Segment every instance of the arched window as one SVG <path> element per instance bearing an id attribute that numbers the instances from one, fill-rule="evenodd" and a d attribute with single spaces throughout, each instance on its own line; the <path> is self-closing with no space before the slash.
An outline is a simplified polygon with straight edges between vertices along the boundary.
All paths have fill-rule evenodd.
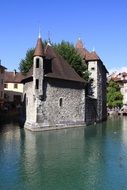
<path id="1" fill-rule="evenodd" d="M 39 68 L 39 58 L 37 58 L 36 61 L 36 68 Z"/>

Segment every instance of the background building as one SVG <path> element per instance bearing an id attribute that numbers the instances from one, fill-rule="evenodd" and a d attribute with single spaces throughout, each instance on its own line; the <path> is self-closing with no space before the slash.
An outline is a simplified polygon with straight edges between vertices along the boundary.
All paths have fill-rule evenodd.
<path id="1" fill-rule="evenodd" d="M 22 85 L 21 81 L 23 77 L 24 76 L 20 73 L 16 72 L 16 69 L 14 72 L 10 72 L 6 71 L 5 73 L 4 86 L 5 95 L 4 93 L 5 99 L 6 102 L 11 104 L 15 106 L 20 103 L 21 103 L 22 99 L 23 91 L 23 83 Z"/>
<path id="2" fill-rule="evenodd" d="M 121 93 L 123 96 L 123 105 L 127 104 L 127 73 L 125 72 L 119 73 L 116 72 L 112 73 L 112 74 L 108 76 L 108 80 L 112 80 L 118 83 L 120 88 Z"/>
<path id="3" fill-rule="evenodd" d="M 4 103 L 4 84 L 5 70 L 6 68 L 5 67 L 1 65 L 1 59 L 0 62 L 0 106 L 1 108 Z"/>

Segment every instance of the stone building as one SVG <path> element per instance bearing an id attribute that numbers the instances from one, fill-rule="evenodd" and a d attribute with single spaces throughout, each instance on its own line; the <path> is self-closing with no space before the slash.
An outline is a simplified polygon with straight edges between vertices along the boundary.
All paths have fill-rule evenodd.
<path id="1" fill-rule="evenodd" d="M 35 130 L 57 128 L 73 126 L 85 125 L 85 82 L 74 70 L 61 56 L 56 53 L 52 46 L 48 43 L 46 47 L 43 47 L 43 43 L 41 37 L 39 37 L 37 43 L 34 54 L 33 61 L 33 66 L 22 81 L 24 85 L 23 96 L 23 100 L 26 106 L 26 115 L 25 128 L 27 128 L 34 131 Z"/>
<path id="2" fill-rule="evenodd" d="M 5 101 L 8 103 L 16 105 L 17 104 L 21 103 L 22 99 L 23 91 L 23 83 L 22 85 L 21 81 L 24 77 L 21 73 L 17 72 L 16 71 L 15 69 L 14 72 L 7 71 L 5 72 L 4 83 L 4 91 Z"/>
<path id="3" fill-rule="evenodd" d="M 105 66 L 100 58 L 95 51 L 90 52 L 85 48 L 81 39 L 78 39 L 77 43 L 76 44 L 76 48 L 87 64 L 88 70 L 90 73 L 90 81 L 92 90 L 92 94 L 91 91 L 86 98 L 88 100 L 89 98 L 89 100 L 86 105 L 86 109 L 88 109 L 89 105 L 91 105 L 91 109 L 89 109 L 89 115 L 87 111 L 86 114 L 86 121 L 88 116 L 92 114 L 93 116 L 94 111 L 90 112 L 92 108 L 94 110 L 96 111 L 96 116 L 95 120 L 97 121 L 101 121 L 106 120 L 107 116 L 106 99 L 106 85 L 107 77 L 106 75 L 108 72 Z M 95 113 L 94 116 L 95 118 Z M 93 104 L 93 108 L 92 106 Z M 94 103 L 91 103 L 92 102 Z"/>

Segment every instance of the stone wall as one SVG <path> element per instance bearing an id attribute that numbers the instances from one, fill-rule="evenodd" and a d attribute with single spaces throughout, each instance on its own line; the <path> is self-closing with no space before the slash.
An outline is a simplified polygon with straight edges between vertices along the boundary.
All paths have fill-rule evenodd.
<path id="1" fill-rule="evenodd" d="M 93 98 L 96 98 L 97 100 L 97 94 L 98 96 L 97 91 L 98 77 L 97 79 L 98 75 L 98 66 L 97 61 L 89 61 L 88 66 L 88 70 L 90 73 L 90 79 L 92 79 L 93 80 L 91 88 L 92 88 L 92 94 Z"/>
<path id="2" fill-rule="evenodd" d="M 88 65 L 88 69 L 90 73 L 90 78 L 93 79 L 92 88 L 93 93 L 92 96 L 93 98 L 97 99 L 97 121 L 101 121 L 106 119 L 107 117 L 106 100 L 106 71 L 104 66 L 101 60 L 97 60 L 99 61 L 89 61 Z"/>
<path id="3" fill-rule="evenodd" d="M 38 102 L 37 115 L 37 123 L 39 123 L 41 127 L 51 126 L 68 125 L 81 125 L 85 124 L 85 93 L 79 83 L 71 82 L 68 81 L 66 82 L 62 80 L 49 79 L 44 81 L 43 86 L 44 86 L 44 90 L 43 100 Z"/>
<path id="4" fill-rule="evenodd" d="M 37 101 L 35 97 L 35 95 L 33 95 L 33 81 L 29 82 L 24 85 L 24 87 L 23 102 L 25 102 L 26 112 L 26 124 L 27 122 L 32 123 L 36 123 L 37 114 L 37 110 L 36 107 Z"/>
<path id="5" fill-rule="evenodd" d="M 86 104 L 85 109 L 85 119 L 86 125 L 93 124 L 95 121 L 96 123 L 97 117 L 97 100 L 93 98 L 87 97 L 86 96 L 85 106 Z"/>
<path id="6" fill-rule="evenodd" d="M 106 73 L 103 65 L 100 61 L 98 64 L 98 73 L 97 77 L 98 75 L 97 80 L 98 81 L 97 84 L 98 84 L 97 87 L 97 111 L 98 115 L 97 120 L 100 121 L 105 120 L 107 117 L 106 101 Z"/>

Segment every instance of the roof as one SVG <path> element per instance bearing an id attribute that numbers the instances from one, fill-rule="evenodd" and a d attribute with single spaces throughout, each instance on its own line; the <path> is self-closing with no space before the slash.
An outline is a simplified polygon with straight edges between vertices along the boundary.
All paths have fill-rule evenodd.
<path id="1" fill-rule="evenodd" d="M 81 82 L 85 82 L 84 79 L 79 76 L 75 71 L 67 62 L 68 61 L 65 61 L 63 57 L 56 53 L 52 46 L 47 46 L 46 53 L 45 51 L 45 55 L 47 58 L 51 58 L 52 62 L 52 72 L 50 72 L 45 75 L 46 77 L 55 78 L 67 80 Z"/>
<path id="2" fill-rule="evenodd" d="M 121 72 L 123 73 L 113 74 L 109 77 L 109 78 L 115 81 L 119 82 L 123 82 L 127 81 L 127 73 L 125 72 Z"/>
<path id="3" fill-rule="evenodd" d="M 105 66 L 101 60 L 100 58 L 95 51 L 89 52 L 83 45 L 83 41 L 82 43 L 81 39 L 78 39 L 77 43 L 76 44 L 76 49 L 80 55 L 84 58 L 86 62 L 91 61 L 100 61 L 101 62 L 104 69 L 105 69 L 106 73 L 108 73 L 108 72 Z"/>
<path id="4" fill-rule="evenodd" d="M 76 49 L 80 55 L 84 58 L 85 58 L 86 61 L 89 56 L 90 52 L 84 47 L 83 43 L 80 38 L 79 38 L 77 42 L 75 48 L 76 46 Z"/>
<path id="5" fill-rule="evenodd" d="M 44 68 L 49 67 L 50 63 L 51 65 L 51 69 L 50 69 L 45 73 L 44 77 L 49 78 L 59 79 L 73 81 L 83 83 L 85 83 L 85 80 L 79 76 L 73 68 L 65 61 L 63 57 L 58 54 L 51 45 L 47 44 L 47 45 L 44 50 Z M 22 81 L 22 82 L 28 80 L 28 78 L 32 77 L 33 73 L 33 68 L 31 68 Z M 45 70 L 47 69 L 43 69 Z M 48 61 L 49 60 L 51 61 Z"/>
<path id="6" fill-rule="evenodd" d="M 1 65 L 0 64 L 0 68 L 4 69 L 8 69 L 7 68 Z"/>
<path id="7" fill-rule="evenodd" d="M 100 60 L 100 59 L 96 52 L 94 51 L 93 51 L 88 54 L 87 55 L 86 60 L 89 61 Z"/>
<path id="8" fill-rule="evenodd" d="M 85 48 L 81 39 L 78 39 L 77 43 L 76 44 L 76 48 L 77 50 L 80 54 L 86 61 L 95 60 L 100 60 L 100 59 L 96 52 L 94 51 L 90 52 Z"/>
<path id="9" fill-rule="evenodd" d="M 40 36 L 37 41 L 37 43 L 35 49 L 34 56 L 42 56 L 40 57 L 44 56 L 44 49 L 41 38 Z"/>
<path id="10" fill-rule="evenodd" d="M 21 73 L 16 72 L 12 72 L 6 71 L 5 74 L 4 82 L 7 83 L 21 83 L 21 81 L 24 77 L 25 76 Z"/>

